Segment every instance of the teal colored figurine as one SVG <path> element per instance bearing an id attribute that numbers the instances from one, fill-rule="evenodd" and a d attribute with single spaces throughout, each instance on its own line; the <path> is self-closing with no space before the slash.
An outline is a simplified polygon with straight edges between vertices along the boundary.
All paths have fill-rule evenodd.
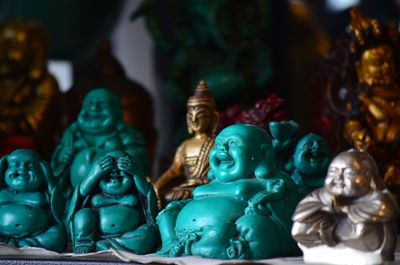
<path id="1" fill-rule="evenodd" d="M 327 172 L 330 161 L 330 153 L 328 143 L 321 136 L 314 134 L 308 134 L 301 139 L 297 144 L 293 157 L 293 164 L 295 168 L 291 176 L 292 180 L 294 181 L 298 188 L 299 195 L 303 198 L 316 189 L 324 186 L 325 177 Z"/>
<path id="2" fill-rule="evenodd" d="M 88 176 L 76 188 L 73 195 L 67 217 L 67 222 L 72 243 L 73 253 L 80 254 L 104 250 L 111 248 L 132 252 L 138 254 L 147 254 L 155 251 L 158 240 L 158 233 L 155 218 L 157 211 L 157 198 L 152 186 L 138 167 L 133 163 L 133 159 L 126 152 L 112 152 L 99 158 L 93 165 Z"/>
<path id="3" fill-rule="evenodd" d="M 292 256 L 301 253 L 291 237 L 290 232 L 292 223 L 291 218 L 298 201 L 298 195 L 293 183 L 288 175 L 276 167 L 275 155 L 269 135 L 260 128 L 250 125 L 237 124 L 225 128 L 216 138 L 215 145 L 210 152 L 209 158 L 210 170 L 208 175 L 210 182 L 195 189 L 191 200 L 177 201 L 171 203 L 158 215 L 157 219 L 162 241 L 162 247 L 158 254 L 164 256 L 182 256 L 193 255 L 207 258 L 230 259 L 262 259 L 280 256 Z"/>
<path id="4" fill-rule="evenodd" d="M 98 88 L 89 92 L 84 100 L 83 105 L 76 122 L 72 123 L 65 131 L 60 143 L 56 148 L 51 161 L 56 176 L 65 188 L 64 198 L 69 199 L 74 188 L 87 177 L 93 163 L 98 158 L 112 151 L 124 151 L 131 155 L 145 173 L 149 173 L 149 163 L 143 136 L 137 131 L 125 124 L 123 120 L 123 114 L 121 104 L 119 99 L 115 94 L 108 90 L 102 88 Z"/>
<path id="5" fill-rule="evenodd" d="M 309 134 L 303 137 L 297 143 L 295 135 L 299 129 L 299 125 L 294 121 L 275 122 L 270 122 L 269 127 L 273 140 L 273 146 L 277 156 L 278 167 L 290 175 L 297 187 L 300 198 L 303 198 L 314 190 L 323 186 L 325 177 L 330 160 L 330 155 L 329 146 L 325 139 L 318 135 L 314 134 Z"/>
<path id="6" fill-rule="evenodd" d="M 0 161 L 0 176 L 1 180 L 0 193 L 0 242 L 17 247 L 37 247 L 59 252 L 64 250 L 66 243 L 66 234 L 62 224 L 62 205 L 59 191 L 58 190 L 50 166 L 40 158 L 38 154 L 30 150 L 19 149 L 4 157 Z"/>

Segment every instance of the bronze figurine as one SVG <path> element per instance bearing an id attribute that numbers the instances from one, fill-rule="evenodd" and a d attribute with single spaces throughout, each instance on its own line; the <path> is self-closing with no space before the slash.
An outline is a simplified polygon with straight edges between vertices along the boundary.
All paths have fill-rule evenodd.
<path id="1" fill-rule="evenodd" d="M 208 183 L 207 174 L 209 168 L 208 155 L 214 144 L 215 136 L 219 115 L 216 109 L 214 100 L 208 87 L 204 81 L 200 81 L 193 96 L 188 99 L 187 106 L 187 124 L 189 133 L 195 136 L 185 141 L 178 147 L 172 164 L 168 170 L 156 181 L 154 187 L 162 203 L 177 200 L 181 200 L 191 198 L 193 189 L 200 185 Z"/>
<path id="2" fill-rule="evenodd" d="M 7 146 L 7 138 L 17 137 L 24 137 L 23 142 L 30 142 L 17 147 L 23 147 L 31 146 L 39 152 L 45 158 L 49 158 L 58 136 L 61 128 L 61 109 L 60 98 L 61 94 L 55 79 L 48 71 L 46 67 L 47 44 L 46 33 L 39 25 L 31 21 L 18 19 L 13 19 L 0 23 L 0 85 L 1 89 L 0 106 L 0 135 Z M 8 148 L 6 145 L 1 148 Z"/>

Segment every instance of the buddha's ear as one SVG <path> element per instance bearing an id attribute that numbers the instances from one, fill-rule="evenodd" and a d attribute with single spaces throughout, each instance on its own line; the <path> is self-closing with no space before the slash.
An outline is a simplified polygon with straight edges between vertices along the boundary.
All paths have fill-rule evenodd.
<path id="1" fill-rule="evenodd" d="M 260 147 L 261 157 L 260 155 L 260 160 L 257 166 L 256 166 L 254 174 L 257 179 L 266 179 L 270 173 L 271 169 L 270 168 L 271 159 L 275 156 L 271 156 L 272 149 L 272 145 L 267 143 L 263 143 Z"/>
<path id="2" fill-rule="evenodd" d="M 189 135 L 193 134 L 193 131 L 190 125 L 188 124 L 190 124 L 189 117 L 189 113 L 187 113 L 186 116 L 187 128 Z"/>
<path id="3" fill-rule="evenodd" d="M 212 124 L 212 133 L 215 134 L 216 134 L 217 129 L 218 127 L 219 119 L 220 115 L 218 111 L 214 111 L 213 113 L 212 122 L 211 120 Z"/>
<path id="4" fill-rule="evenodd" d="M 209 170 L 207 174 L 207 178 L 211 181 L 215 179 L 215 177 L 211 170 Z"/>
<path id="5" fill-rule="evenodd" d="M 4 176 L 6 170 L 8 166 L 7 157 L 8 156 L 3 156 L 0 160 L 0 187 L 3 184 Z"/>

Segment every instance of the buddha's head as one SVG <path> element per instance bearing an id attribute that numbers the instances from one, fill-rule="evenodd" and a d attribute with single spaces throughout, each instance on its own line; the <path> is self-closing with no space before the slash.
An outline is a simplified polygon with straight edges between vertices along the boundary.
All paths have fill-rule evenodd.
<path id="1" fill-rule="evenodd" d="M 301 139 L 297 144 L 293 158 L 295 166 L 298 171 L 306 176 L 322 176 L 326 173 L 329 163 L 330 159 L 330 155 L 328 143 L 324 139 L 318 135 L 314 134 L 308 134 Z"/>
<path id="2" fill-rule="evenodd" d="M 88 175 L 80 184 L 80 193 L 85 196 L 91 193 L 99 190 L 108 196 L 121 196 L 126 194 L 131 191 L 135 186 L 142 192 L 135 182 L 133 175 L 138 174 L 136 177 L 142 176 L 139 169 L 134 163 L 131 156 L 128 153 L 120 151 L 112 151 L 100 157 L 94 162 Z M 136 172 L 128 172 L 121 168 L 121 163 L 128 163 L 134 165 Z M 108 166 L 104 164 L 108 162 Z"/>
<path id="3" fill-rule="evenodd" d="M 334 196 L 352 198 L 356 198 L 361 197 L 369 193 L 371 190 L 381 188 L 383 184 L 379 178 L 379 174 L 376 163 L 368 153 L 362 151 L 350 150 L 351 151 L 342 152 L 334 158 L 329 166 L 327 176 L 325 182 L 325 189 Z"/>
<path id="4" fill-rule="evenodd" d="M 222 182 L 229 182 L 241 179 L 245 179 L 254 177 L 263 178 L 267 174 L 268 168 L 274 161 L 272 142 L 268 134 L 262 129 L 252 125 L 236 124 L 225 128 L 217 135 L 214 146 L 211 150 L 209 155 L 210 173 L 212 177 Z"/>
<path id="5" fill-rule="evenodd" d="M 187 106 L 187 115 L 186 115 L 188 130 L 191 135 L 193 133 L 198 134 L 203 133 L 210 134 L 214 134 L 217 126 L 219 115 L 215 108 L 215 103 L 212 97 L 211 92 L 204 81 L 200 81 L 199 85 L 197 87 L 193 96 L 188 99 Z"/>
<path id="6" fill-rule="evenodd" d="M 388 85 L 394 83 L 396 78 L 396 68 L 393 59 L 393 53 L 390 45 L 383 44 L 378 46 L 370 48 L 366 50 L 361 54 L 361 58 L 356 62 L 356 68 L 359 81 L 361 83 L 369 85 Z"/>
<path id="7" fill-rule="evenodd" d="M 20 192 L 25 192 L 37 190 L 41 185 L 48 181 L 52 176 L 51 170 L 47 164 L 40 159 L 39 155 L 31 150 L 19 149 L 6 156 L 1 160 L 0 165 L 0 169 L 1 173 L 4 177 L 4 181 L 7 186 L 13 190 Z"/>
<path id="8" fill-rule="evenodd" d="M 100 180 L 99 185 L 100 189 L 106 194 L 114 196 L 123 195 L 127 193 L 132 187 L 134 184 L 132 177 L 124 172 L 117 169 L 113 169 L 109 174 L 104 175 L 102 179 Z"/>
<path id="9" fill-rule="evenodd" d="M 116 129 L 118 124 L 122 121 L 122 107 L 119 99 L 117 95 L 106 89 L 102 88 L 96 88 L 98 89 L 91 90 L 84 99 L 82 108 L 78 116 L 78 124 L 84 133 L 91 134 L 101 134 L 110 133 Z"/>
<path id="10" fill-rule="evenodd" d="M 31 21 L 18 19 L 14 19 L 0 23 L 0 76 L 15 78 L 22 75 L 26 75 L 33 79 L 42 77 L 42 72 L 45 67 L 45 59 L 47 51 L 47 36 L 43 29 L 37 24 Z"/>

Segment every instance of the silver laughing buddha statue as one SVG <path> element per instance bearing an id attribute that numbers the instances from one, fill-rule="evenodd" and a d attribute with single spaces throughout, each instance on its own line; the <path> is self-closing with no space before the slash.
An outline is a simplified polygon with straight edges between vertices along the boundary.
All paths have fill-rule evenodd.
<path id="1" fill-rule="evenodd" d="M 298 205 L 293 217 L 294 224 L 292 230 L 292 235 L 304 253 L 304 262 L 309 263 L 356 264 L 361 265 L 380 264 L 385 261 L 393 260 L 397 234 L 396 223 L 399 211 L 396 202 L 379 177 L 377 166 L 372 157 L 366 152 L 351 150 L 338 154 L 330 164 L 325 182 L 324 187 L 316 190 L 303 199 Z"/>

